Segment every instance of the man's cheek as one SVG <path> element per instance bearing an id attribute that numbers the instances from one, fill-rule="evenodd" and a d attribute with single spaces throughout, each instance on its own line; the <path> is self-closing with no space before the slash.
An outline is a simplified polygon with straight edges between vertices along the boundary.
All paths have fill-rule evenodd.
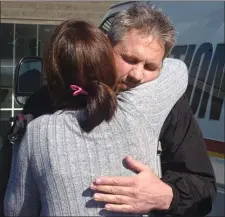
<path id="1" fill-rule="evenodd" d="M 120 75 L 118 76 L 122 77 L 125 77 L 129 74 L 132 69 L 132 65 L 130 65 L 127 63 L 123 61 L 122 65 L 121 63 L 120 71 Z"/>
<path id="2" fill-rule="evenodd" d="M 119 77 L 123 77 L 127 75 L 129 71 L 129 70 L 126 65 L 127 64 L 120 63 L 122 64 L 118 65 L 117 69 L 119 76 Z"/>

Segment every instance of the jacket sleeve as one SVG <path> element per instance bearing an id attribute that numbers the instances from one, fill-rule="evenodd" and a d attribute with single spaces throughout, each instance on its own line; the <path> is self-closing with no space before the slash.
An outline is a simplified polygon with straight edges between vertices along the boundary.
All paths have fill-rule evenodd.
<path id="1" fill-rule="evenodd" d="M 173 108 L 167 118 L 161 132 L 160 138 L 162 145 L 162 167 L 163 175 L 162 180 L 173 188 L 174 197 L 170 208 L 166 213 L 175 216 L 205 216 L 211 211 L 213 202 L 214 202 L 216 194 L 216 185 L 214 172 L 207 151 L 203 136 L 192 112 L 186 95 L 183 95 Z"/>
<path id="2" fill-rule="evenodd" d="M 6 191 L 4 202 L 4 210 L 5 216 L 38 216 L 40 209 L 40 201 L 37 186 L 32 174 L 32 169 L 30 161 L 29 152 L 28 138 L 27 132 L 23 138 L 22 142 L 19 144 L 17 143 L 13 145 L 13 150 L 12 165 L 8 185 Z"/>
<path id="3" fill-rule="evenodd" d="M 50 114 L 54 113 L 54 109 L 53 102 L 51 97 L 47 86 L 42 86 L 39 91 L 36 92 L 28 98 L 23 108 L 22 112 L 24 115 L 28 114 L 32 114 L 34 118 L 36 118 L 44 114 Z"/>

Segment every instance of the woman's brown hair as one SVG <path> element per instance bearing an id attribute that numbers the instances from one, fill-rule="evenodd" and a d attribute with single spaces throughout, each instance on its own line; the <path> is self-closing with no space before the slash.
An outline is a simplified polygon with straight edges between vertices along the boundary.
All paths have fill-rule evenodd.
<path id="1" fill-rule="evenodd" d="M 113 51 L 110 43 L 106 35 L 98 28 L 86 22 L 81 21 L 68 20 L 57 26 L 51 38 L 49 43 L 46 57 L 44 61 L 44 70 L 46 74 L 47 82 L 49 88 L 57 107 L 63 109 L 78 109 L 86 107 L 87 109 L 87 119 L 85 123 L 85 128 L 90 130 L 104 120 L 109 121 L 115 113 L 117 106 L 117 102 L 114 90 L 117 82 L 117 76 L 113 56 Z M 77 85 L 87 92 L 87 95 L 81 95 L 73 96 L 73 92 L 70 88 L 70 85 Z"/>

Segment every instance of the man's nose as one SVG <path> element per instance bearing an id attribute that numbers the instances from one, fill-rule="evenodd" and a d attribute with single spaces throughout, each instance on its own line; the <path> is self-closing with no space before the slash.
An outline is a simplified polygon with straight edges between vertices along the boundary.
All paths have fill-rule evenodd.
<path id="1" fill-rule="evenodd" d="M 133 70 L 128 74 L 127 79 L 131 82 L 136 83 L 140 83 L 142 81 L 143 77 L 143 72 L 140 70 Z"/>

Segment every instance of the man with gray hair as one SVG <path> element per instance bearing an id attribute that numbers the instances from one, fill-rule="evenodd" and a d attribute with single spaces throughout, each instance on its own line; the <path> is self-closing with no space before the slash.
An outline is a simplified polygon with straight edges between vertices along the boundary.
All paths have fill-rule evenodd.
<path id="1" fill-rule="evenodd" d="M 106 210 L 117 212 L 134 213 L 145 213 L 158 210 L 158 213 L 169 214 L 178 216 L 202 216 L 208 214 L 211 210 L 216 193 L 214 172 L 209 158 L 207 152 L 203 137 L 190 108 L 187 97 L 184 95 L 176 104 L 171 111 L 166 120 L 161 131 L 160 138 L 162 145 L 162 163 L 163 175 L 161 179 L 154 174 L 149 166 L 143 164 L 129 157 L 126 160 L 129 168 L 138 174 L 132 177 L 99 177 L 92 183 L 91 188 L 99 192 L 94 195 L 94 200 L 106 202 Z M 120 85 L 122 89 L 126 89 L 134 87 L 142 83 L 150 81 L 156 78 L 163 64 L 163 60 L 169 53 L 175 43 L 176 37 L 175 30 L 169 18 L 161 11 L 145 3 L 136 3 L 128 9 L 121 12 L 115 16 L 108 34 L 114 49 L 114 55 L 118 72 L 121 78 Z"/>
<path id="2" fill-rule="evenodd" d="M 94 196 L 94 200 L 106 202 L 105 209 L 109 211 L 131 213 L 148 213 L 154 211 L 160 214 L 170 214 L 174 216 L 203 216 L 210 212 L 216 192 L 214 172 L 207 153 L 202 135 L 193 115 L 186 96 L 182 96 L 173 108 L 167 118 L 162 128 L 159 138 L 162 145 L 162 178 L 157 177 L 150 167 L 130 157 L 126 157 L 127 166 L 137 174 L 130 177 L 99 177 L 91 184 L 91 188 L 98 191 Z M 130 9 L 123 11 L 116 16 L 108 35 L 112 43 L 114 50 L 114 56 L 118 73 L 120 77 L 120 87 L 125 90 L 146 82 L 151 81 L 158 77 L 163 64 L 163 60 L 168 54 L 174 45 L 175 41 L 175 30 L 169 18 L 160 11 L 147 4 L 141 3 L 136 3 Z M 23 110 L 23 114 L 32 114 L 35 118 L 41 115 L 54 112 L 58 108 L 54 108 L 47 89 L 45 85 L 40 91 L 29 98 Z"/>

